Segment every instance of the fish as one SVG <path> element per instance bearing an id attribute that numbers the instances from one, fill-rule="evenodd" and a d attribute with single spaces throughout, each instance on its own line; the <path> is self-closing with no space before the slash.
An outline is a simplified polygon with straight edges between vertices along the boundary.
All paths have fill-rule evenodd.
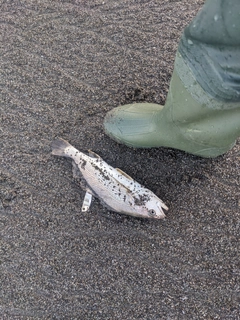
<path id="1" fill-rule="evenodd" d="M 87 211 L 90 206 L 92 196 L 97 197 L 101 203 L 112 211 L 136 217 L 145 218 L 162 219 L 166 217 L 163 209 L 168 210 L 168 208 L 161 199 L 157 197 L 154 193 L 140 184 L 119 168 L 115 168 L 108 164 L 97 154 L 90 150 L 88 155 L 78 150 L 65 140 L 61 138 L 52 141 L 52 155 L 67 157 L 72 159 L 75 167 L 80 173 L 86 184 L 85 192 L 86 192 L 82 208 L 82 211 Z"/>

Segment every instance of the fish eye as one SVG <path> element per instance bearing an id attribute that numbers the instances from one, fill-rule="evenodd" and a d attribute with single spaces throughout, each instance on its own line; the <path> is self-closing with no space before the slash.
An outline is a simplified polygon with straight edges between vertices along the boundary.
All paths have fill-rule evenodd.
<path id="1" fill-rule="evenodd" d="M 155 216 L 156 214 L 155 210 L 154 209 L 150 209 L 148 212 L 149 215 L 151 216 Z"/>

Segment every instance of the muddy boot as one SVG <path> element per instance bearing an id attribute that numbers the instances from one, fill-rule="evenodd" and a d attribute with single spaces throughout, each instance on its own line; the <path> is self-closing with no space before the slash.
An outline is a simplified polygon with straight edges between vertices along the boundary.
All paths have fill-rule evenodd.
<path id="1" fill-rule="evenodd" d="M 224 153 L 233 147 L 236 140 L 240 135 L 240 21 L 240 0 L 208 0 L 192 22 L 184 31 L 177 51 L 173 73 L 165 106 L 147 103 L 136 103 L 115 108 L 106 115 L 104 123 L 105 131 L 110 137 L 119 142 L 134 147 L 171 147 L 204 157 L 215 157 Z"/>

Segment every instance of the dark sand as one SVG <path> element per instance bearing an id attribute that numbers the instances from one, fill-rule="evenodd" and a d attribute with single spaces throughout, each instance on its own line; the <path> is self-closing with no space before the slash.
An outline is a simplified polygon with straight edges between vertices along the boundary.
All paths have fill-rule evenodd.
<path id="1" fill-rule="evenodd" d="M 213 159 L 203 159 L 175 150 L 164 148 L 134 150 L 116 143 L 103 133 L 103 120 L 107 111 L 121 104 L 143 101 L 165 103 L 178 42 L 182 31 L 202 5 L 203 1 L 92 0 L 66 1 L 34 0 L 1 1 L 1 32 L 0 57 L 1 61 L 0 146 L 0 319 L 129 319 L 151 320 L 160 319 L 239 319 L 239 209 L 240 205 L 239 178 L 240 142 L 226 155 Z M 161 197 L 170 208 L 165 221 L 142 220 L 110 212 L 95 199 L 90 212 L 80 213 L 84 193 L 73 179 L 70 160 L 50 156 L 50 143 L 56 137 L 63 137 L 82 151 L 91 149 L 103 157 L 109 164 L 119 167 Z"/>

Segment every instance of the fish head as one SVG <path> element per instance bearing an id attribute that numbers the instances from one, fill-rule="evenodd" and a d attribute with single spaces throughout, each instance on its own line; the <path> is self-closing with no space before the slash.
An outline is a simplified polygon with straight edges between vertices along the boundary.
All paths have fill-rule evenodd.
<path id="1" fill-rule="evenodd" d="M 141 189 L 140 193 L 138 190 L 137 195 L 136 193 L 134 197 L 135 199 L 135 209 L 139 212 L 139 216 L 146 218 L 158 219 L 162 219 L 165 218 L 165 214 L 163 210 L 163 209 L 168 210 L 168 208 L 162 201 L 162 200 L 157 197 L 154 193 L 147 189 Z"/>
<path id="2" fill-rule="evenodd" d="M 163 212 L 162 203 L 159 199 L 152 199 L 147 202 L 146 201 L 145 207 L 145 211 L 146 217 L 156 219 L 161 219 L 165 218 L 165 213 Z"/>

